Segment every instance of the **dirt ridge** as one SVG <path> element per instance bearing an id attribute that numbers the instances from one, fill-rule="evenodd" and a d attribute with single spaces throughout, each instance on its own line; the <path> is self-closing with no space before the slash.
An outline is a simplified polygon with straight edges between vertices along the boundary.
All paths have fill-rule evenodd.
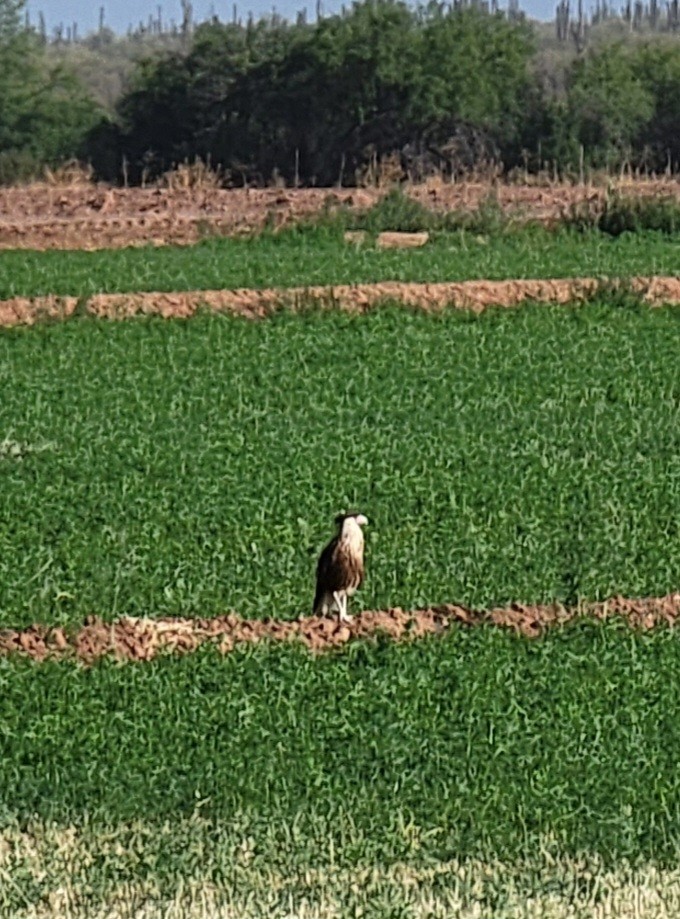
<path id="1" fill-rule="evenodd" d="M 295 619 L 245 619 L 233 613 L 210 618 L 184 618 L 178 617 L 146 618 L 124 617 L 108 623 L 95 616 L 88 617 L 80 628 L 71 631 L 59 626 L 33 625 L 25 629 L 0 629 L 0 656 L 17 654 L 39 660 L 69 658 L 91 663 L 107 655 L 124 660 L 148 661 L 162 653 L 188 653 L 207 643 L 212 643 L 223 653 L 228 653 L 238 645 L 270 641 L 301 641 L 311 652 L 320 652 L 344 645 L 352 639 L 365 639 L 382 633 L 393 640 L 410 640 L 429 635 L 441 635 L 455 623 L 470 626 L 488 624 L 510 629 L 533 639 L 549 629 L 579 617 L 599 619 L 620 618 L 634 628 L 647 629 L 664 624 L 673 625 L 680 616 L 680 592 L 661 597 L 645 598 L 614 597 L 604 601 L 566 607 L 559 604 L 537 605 L 513 604 L 504 608 L 477 610 L 454 604 L 444 604 L 418 610 L 405 610 L 399 607 L 382 610 L 367 610 L 355 615 L 350 623 L 339 623 L 336 618 L 312 616 Z"/>
<path id="2" fill-rule="evenodd" d="M 111 319 L 122 319 L 140 315 L 154 315 L 166 318 L 188 318 L 203 308 L 251 319 L 264 319 L 284 309 L 298 311 L 311 304 L 353 313 L 363 313 L 387 301 L 397 301 L 409 307 L 431 312 L 440 311 L 448 307 L 480 312 L 489 307 L 513 307 L 528 301 L 550 304 L 565 304 L 585 301 L 595 296 L 598 291 L 631 290 L 651 306 L 680 303 L 680 276 L 639 276 L 630 279 L 564 278 L 490 281 L 486 280 L 426 283 L 389 281 L 363 284 L 320 285 L 285 288 L 204 290 L 181 292 L 141 292 L 96 294 L 87 298 L 53 295 L 33 297 L 16 297 L 0 301 L 0 326 L 31 325 L 44 319 L 57 320 L 67 319 L 76 313 Z"/>

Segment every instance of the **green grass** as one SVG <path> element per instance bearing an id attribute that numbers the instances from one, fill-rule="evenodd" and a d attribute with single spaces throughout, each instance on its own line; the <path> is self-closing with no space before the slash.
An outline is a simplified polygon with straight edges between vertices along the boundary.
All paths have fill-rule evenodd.
<path id="1" fill-rule="evenodd" d="M 614 594 L 655 595 L 677 589 L 680 573 L 680 391 L 676 367 L 679 311 L 592 304 L 578 308 L 536 306 L 473 317 L 451 311 L 438 318 L 392 308 L 361 317 L 313 312 L 298 317 L 282 314 L 264 324 L 205 314 L 188 321 L 138 320 L 114 324 L 86 319 L 1 332 L 0 343 L 0 624 L 79 623 L 85 615 L 210 615 L 234 609 L 245 615 L 294 617 L 309 610 L 317 554 L 332 532 L 332 518 L 342 507 L 360 507 L 367 515 L 367 583 L 354 605 L 377 607 L 457 601 L 476 606 L 523 601 L 598 599 Z"/>
<path id="2" fill-rule="evenodd" d="M 675 196 L 636 197 L 618 193 L 606 196 L 603 202 L 586 201 L 575 204 L 563 219 L 565 224 L 588 231 L 595 229 L 616 236 L 625 233 L 634 233 L 651 230 L 673 235 L 680 230 L 680 206 Z"/>
<path id="3" fill-rule="evenodd" d="M 518 224 L 517 219 L 501 207 L 496 193 L 491 190 L 476 209 L 434 210 L 410 197 L 400 188 L 393 188 L 368 209 L 358 211 L 345 208 L 320 215 L 310 221 L 310 225 L 340 226 L 344 229 L 365 229 L 372 233 L 388 230 L 446 232 L 463 230 L 495 236 L 516 234 L 523 227 L 541 227 L 535 220 L 526 219 Z M 652 230 L 667 234 L 677 234 L 680 229 L 680 205 L 674 195 L 652 196 L 630 196 L 618 191 L 610 191 L 601 199 L 583 200 L 572 205 L 559 219 L 558 226 L 588 231 L 596 230 L 615 236 L 625 233 L 638 233 Z"/>
<path id="4" fill-rule="evenodd" d="M 383 280 L 420 281 L 458 281 L 477 278 L 491 279 L 584 276 L 622 276 L 676 273 L 680 252 L 680 236 L 652 232 L 625 234 L 615 239 L 603 233 L 528 229 L 501 236 L 479 236 L 466 232 L 440 234 L 422 250 L 378 250 L 372 246 L 345 245 L 338 230 L 319 228 L 264 235 L 251 239 L 214 239 L 186 248 L 150 248 L 92 252 L 64 251 L 0 251 L 0 298 L 53 294 L 85 296 L 98 292 L 165 291 L 371 282 Z"/>
<path id="5" fill-rule="evenodd" d="M 76 919 L 125 919 L 142 915 L 147 919 L 257 919 L 265 916 L 322 919 L 369 916 L 373 919 L 478 919 L 482 916 L 497 919 L 591 919 L 594 915 L 614 919 L 674 919 L 680 913 L 680 871 L 675 867 L 660 869 L 653 863 L 617 864 L 608 868 L 593 854 L 570 858 L 557 854 L 547 841 L 528 859 L 506 861 L 465 858 L 416 864 L 413 859 L 387 863 L 366 862 L 348 866 L 337 863 L 332 845 L 314 858 L 302 828 L 293 824 L 287 833 L 260 833 L 256 849 L 246 821 L 236 820 L 216 824 L 198 814 L 161 823 L 142 820 L 105 827 L 77 824 L 61 826 L 32 821 L 26 829 L 10 827 L 0 833 L 0 869 L 16 880 L 0 890 L 0 915 L 21 919 L 42 915 L 58 915 Z M 418 846 L 418 833 L 405 826 L 415 850 Z"/>
<path id="6" fill-rule="evenodd" d="M 389 642 L 357 643 L 340 652 L 317 659 L 304 650 L 279 645 L 235 652 L 225 657 L 206 649 L 183 658 L 165 658 L 141 665 L 102 663 L 88 670 L 69 664 L 0 660 L 3 715 L 0 739 L 0 816 L 6 826 L 33 820 L 118 825 L 142 819 L 153 824 L 197 813 L 223 827 L 237 822 L 255 850 L 280 848 L 288 867 L 327 860 L 333 848 L 338 866 L 412 859 L 418 863 L 464 857 L 513 860 L 531 857 L 542 843 L 561 855 L 596 854 L 607 862 L 650 859 L 670 865 L 678 856 L 680 840 L 680 776 L 676 767 L 680 734 L 680 642 L 672 630 L 637 635 L 623 625 L 580 622 L 534 642 L 491 627 L 456 628 L 448 636 L 401 645 Z"/>
<path id="7" fill-rule="evenodd" d="M 209 314 L 186 321 L 138 320 L 110 323 L 83 318 L 0 333 L 0 624 L 77 623 L 87 614 L 209 614 L 234 608 L 247 615 L 296 615 L 310 606 L 314 563 L 338 508 L 358 505 L 368 516 L 368 579 L 357 606 L 418 605 L 446 600 L 483 604 L 676 591 L 680 569 L 680 384 L 676 368 L 680 312 L 613 299 L 576 308 L 530 306 L 472 316 L 451 311 L 435 318 L 393 307 L 360 318 L 312 311 L 257 323 Z M 72 663 L 0 659 L 0 916 L 175 916 L 480 916 L 516 916 L 676 915 L 680 897 L 676 867 L 680 850 L 680 640 L 672 629 L 637 634 L 621 624 L 578 621 L 533 642 L 485 625 L 401 646 L 377 639 L 318 658 L 291 646 L 245 647 L 223 658 L 210 648 L 141 665 L 104 661 L 88 669 Z"/>

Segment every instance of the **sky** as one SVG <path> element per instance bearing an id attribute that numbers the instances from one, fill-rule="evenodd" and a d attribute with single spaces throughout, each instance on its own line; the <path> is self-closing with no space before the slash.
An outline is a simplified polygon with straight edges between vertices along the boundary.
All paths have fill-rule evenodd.
<path id="1" fill-rule="evenodd" d="M 141 21 L 147 22 L 150 15 L 157 16 L 157 7 L 161 6 L 164 21 L 169 22 L 173 19 L 179 23 L 182 17 L 180 0 L 28 0 L 26 7 L 33 23 L 37 24 L 39 11 L 44 14 L 47 27 L 50 32 L 61 23 L 67 26 L 77 22 L 79 35 L 83 36 L 97 28 L 99 20 L 99 10 L 102 5 L 105 11 L 105 24 L 116 32 L 125 33 L 130 25 L 136 26 Z M 237 0 L 238 16 L 245 20 L 251 10 L 256 18 L 271 13 L 273 5 L 279 14 L 289 19 L 294 19 L 297 12 L 306 7 L 309 19 L 313 19 L 316 7 L 316 0 Z M 193 0 L 194 22 L 200 22 L 215 13 L 222 21 L 231 20 L 234 0 Z M 556 0 L 520 0 L 520 8 L 533 18 L 547 20 L 553 19 Z M 322 0 L 322 7 L 327 14 L 339 12 L 343 0 Z M 505 6 L 505 0 L 500 0 L 501 7 Z"/>

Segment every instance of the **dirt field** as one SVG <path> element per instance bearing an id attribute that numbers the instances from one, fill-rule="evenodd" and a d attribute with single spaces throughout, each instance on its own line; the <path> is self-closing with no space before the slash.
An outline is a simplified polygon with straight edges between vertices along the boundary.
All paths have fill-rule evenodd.
<path id="1" fill-rule="evenodd" d="M 287 189 L 137 188 L 125 189 L 84 183 L 57 186 L 44 183 L 22 187 L 0 188 L 0 248 L 63 249 L 93 249 L 143 245 L 190 244 L 209 234 L 235 235 L 262 228 L 266 223 L 279 227 L 329 208 L 344 205 L 359 209 L 367 208 L 386 193 L 384 189 Z M 528 186 L 465 182 L 456 184 L 435 183 L 413 186 L 406 191 L 415 199 L 436 210 L 473 210 L 492 196 L 506 213 L 515 215 L 520 221 L 531 217 L 550 224 L 578 202 L 598 203 L 606 193 L 605 185 Z M 680 198 L 680 184 L 671 180 L 609 182 L 623 193 L 644 196 L 672 195 Z"/>
<path id="2" fill-rule="evenodd" d="M 138 619 L 125 617 L 108 624 L 91 616 L 80 629 L 71 633 L 62 628 L 36 625 L 24 630 L 0 629 L 0 655 L 18 653 L 39 660 L 64 657 L 77 658 L 88 663 L 106 655 L 133 660 L 149 660 L 161 653 L 183 653 L 195 650 L 207 641 L 213 643 L 225 654 L 238 644 L 264 641 L 300 641 L 314 653 L 340 646 L 355 638 L 384 634 L 395 640 L 443 634 L 454 622 L 472 626 L 485 623 L 512 629 L 528 637 L 537 637 L 550 627 L 564 623 L 578 616 L 588 616 L 599 619 L 622 618 L 635 628 L 648 629 L 661 624 L 673 625 L 680 616 L 680 593 L 658 598 L 632 599 L 616 597 L 601 603 L 591 603 L 578 607 L 514 605 L 510 607 L 481 611 L 450 604 L 414 611 L 395 608 L 382 611 L 365 611 L 356 615 L 350 624 L 340 624 L 335 618 L 314 616 L 291 620 L 247 620 L 231 614 L 209 619 L 184 619 L 180 618 Z"/>
<path id="3" fill-rule="evenodd" d="M 365 312 L 382 302 L 396 300 L 410 307 L 434 312 L 450 306 L 479 312 L 491 306 L 512 307 L 527 301 L 564 304 L 586 300 L 596 294 L 600 283 L 596 278 L 572 279 L 449 282 L 445 283 L 412 283 L 390 282 L 367 284 L 255 290 L 249 289 L 179 292 L 151 292 L 124 294 L 98 294 L 79 304 L 77 297 L 58 297 L 14 298 L 0 302 L 0 326 L 29 325 L 44 319 L 66 319 L 77 310 L 100 318 L 123 319 L 138 315 L 156 315 L 166 318 L 187 318 L 205 308 L 253 319 L 263 319 L 284 307 L 295 311 L 311 303 L 355 313 Z M 680 303 L 680 277 L 653 277 L 635 278 L 625 283 L 651 305 Z M 605 286 L 610 290 L 617 284 L 613 280 Z"/>

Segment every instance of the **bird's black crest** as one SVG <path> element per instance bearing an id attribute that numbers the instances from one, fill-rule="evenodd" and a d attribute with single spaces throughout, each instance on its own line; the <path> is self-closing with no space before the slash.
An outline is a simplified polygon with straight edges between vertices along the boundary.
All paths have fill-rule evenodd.
<path id="1" fill-rule="evenodd" d="M 355 517 L 362 513 L 359 511 L 342 512 L 336 516 L 334 521 L 337 526 L 341 526 L 345 519 Z"/>

